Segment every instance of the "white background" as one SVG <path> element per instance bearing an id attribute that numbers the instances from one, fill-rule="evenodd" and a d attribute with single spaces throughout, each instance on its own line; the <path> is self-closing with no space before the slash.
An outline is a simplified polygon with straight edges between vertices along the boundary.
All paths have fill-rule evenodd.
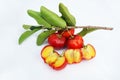
<path id="1" fill-rule="evenodd" d="M 0 80 L 39 80 L 43 79 L 44 80 L 120 80 L 120 27 L 120 0 L 0 0 Z M 45 6 L 60 15 L 59 11 L 58 10 L 58 6 L 59 2 L 61 2 L 65 4 L 69 9 L 72 14 L 75 15 L 77 21 L 77 25 L 94 25 L 105 26 L 109 26 L 114 28 L 115 29 L 111 31 L 101 30 L 91 33 L 84 37 L 85 43 L 85 44 L 89 43 L 93 45 L 96 49 L 97 54 L 95 58 L 89 61 L 83 61 L 79 64 L 72 65 L 68 65 L 67 67 L 60 71 L 56 71 L 50 68 L 48 65 L 44 64 L 44 63 L 39 54 L 41 50 L 45 44 L 41 46 L 37 46 L 36 43 L 36 39 L 39 32 L 35 34 L 25 41 L 22 45 L 18 45 L 18 39 L 21 34 L 25 31 L 22 27 L 23 24 L 31 24 L 36 25 L 37 23 L 32 18 L 27 15 L 26 10 L 31 9 L 39 11 L 40 6 Z"/>

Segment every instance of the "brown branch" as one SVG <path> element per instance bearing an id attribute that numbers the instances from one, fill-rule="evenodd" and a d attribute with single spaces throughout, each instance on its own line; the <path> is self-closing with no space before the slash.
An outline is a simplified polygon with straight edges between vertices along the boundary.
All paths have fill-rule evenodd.
<path id="1" fill-rule="evenodd" d="M 113 30 L 113 28 L 111 27 L 107 27 L 95 26 L 91 26 L 87 25 L 89 26 L 66 26 L 69 28 L 74 28 L 72 27 L 77 28 L 93 28 L 100 29 L 109 30 Z"/>

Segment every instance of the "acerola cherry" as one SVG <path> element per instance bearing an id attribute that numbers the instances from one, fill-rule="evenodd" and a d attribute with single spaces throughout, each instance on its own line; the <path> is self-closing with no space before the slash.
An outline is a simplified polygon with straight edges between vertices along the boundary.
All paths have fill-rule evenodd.
<path id="1" fill-rule="evenodd" d="M 61 35 L 57 33 L 55 33 L 51 34 L 48 38 L 48 43 L 54 47 L 56 49 L 60 49 L 64 47 L 66 40 L 66 38 Z"/>
<path id="2" fill-rule="evenodd" d="M 84 42 L 82 37 L 78 35 L 73 35 L 75 36 L 70 37 L 67 42 L 67 47 L 71 49 L 78 49 L 83 47 Z"/>

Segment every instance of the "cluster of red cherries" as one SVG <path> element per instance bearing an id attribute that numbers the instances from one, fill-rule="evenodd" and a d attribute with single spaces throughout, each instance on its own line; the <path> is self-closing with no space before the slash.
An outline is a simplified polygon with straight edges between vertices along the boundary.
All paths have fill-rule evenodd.
<path id="1" fill-rule="evenodd" d="M 42 59 L 43 57 L 44 62 L 48 64 L 51 67 L 56 70 L 60 70 L 64 68 L 66 68 L 64 67 L 68 64 L 80 63 L 83 60 L 89 60 L 93 58 L 94 56 L 95 58 L 96 52 L 94 48 L 91 44 L 84 45 L 84 41 L 82 37 L 83 36 L 77 35 L 74 34 L 75 30 L 76 29 L 72 28 L 70 29 L 62 30 L 57 31 L 57 32 L 52 34 L 48 37 L 48 41 L 49 45 L 46 46 L 42 49 L 41 54 Z M 65 49 L 65 51 L 64 51 L 62 52 L 64 53 L 60 54 L 56 51 L 60 49 L 61 51 L 61 49 Z"/>

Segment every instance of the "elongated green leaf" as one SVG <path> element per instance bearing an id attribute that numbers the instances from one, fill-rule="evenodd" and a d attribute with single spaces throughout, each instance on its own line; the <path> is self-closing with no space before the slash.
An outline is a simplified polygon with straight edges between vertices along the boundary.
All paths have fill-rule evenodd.
<path id="1" fill-rule="evenodd" d="M 50 24 L 45 20 L 41 17 L 41 13 L 33 10 L 28 9 L 30 10 L 27 10 L 28 15 L 35 19 L 39 25 L 42 25 L 46 28 L 52 28 L 51 24 Z"/>
<path id="2" fill-rule="evenodd" d="M 42 26 L 32 26 L 31 25 L 30 30 L 38 29 L 42 29 Z"/>
<path id="3" fill-rule="evenodd" d="M 97 28 L 83 28 L 83 30 L 77 34 L 83 37 L 84 36 L 87 34 L 92 32 L 98 30 Z"/>
<path id="4" fill-rule="evenodd" d="M 43 43 L 48 37 L 50 35 L 56 31 L 54 30 L 47 30 L 49 31 L 45 31 L 39 34 L 37 38 L 36 44 L 39 45 L 43 44 Z"/>
<path id="5" fill-rule="evenodd" d="M 25 31 L 19 38 L 19 44 L 20 44 L 24 41 L 30 36 L 39 30 L 41 29 L 35 29 L 30 31 Z"/>
<path id="6" fill-rule="evenodd" d="M 31 25 L 27 25 L 25 24 L 24 23 L 23 28 L 26 30 L 30 29 Z"/>
<path id="7" fill-rule="evenodd" d="M 28 25 L 24 24 L 23 27 L 25 30 L 32 30 L 36 29 L 40 29 L 44 26 L 40 26 Z"/>

